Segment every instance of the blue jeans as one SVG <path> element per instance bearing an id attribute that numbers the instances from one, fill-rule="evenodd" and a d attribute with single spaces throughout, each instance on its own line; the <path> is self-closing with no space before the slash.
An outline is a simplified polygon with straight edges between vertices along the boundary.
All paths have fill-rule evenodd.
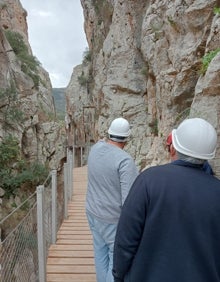
<path id="1" fill-rule="evenodd" d="M 97 282 L 112 282 L 114 281 L 112 273 L 113 261 L 113 252 L 116 230 L 117 228 L 117 224 L 110 224 L 99 220 L 87 211 L 87 216 L 89 224 L 93 237 L 93 241 L 95 261 L 96 272 Z"/>

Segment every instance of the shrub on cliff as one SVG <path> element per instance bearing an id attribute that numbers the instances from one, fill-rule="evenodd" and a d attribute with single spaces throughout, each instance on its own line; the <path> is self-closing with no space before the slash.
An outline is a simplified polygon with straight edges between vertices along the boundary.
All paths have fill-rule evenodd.
<path id="1" fill-rule="evenodd" d="M 33 55 L 29 54 L 28 49 L 21 34 L 10 30 L 6 30 L 5 33 L 7 39 L 18 59 L 20 60 L 21 64 L 21 70 L 29 76 L 33 81 L 36 88 L 40 87 L 39 86 L 40 77 L 39 77 L 37 68 L 39 64 L 38 60 Z"/>
<path id="2" fill-rule="evenodd" d="M 8 197 L 11 195 L 16 195 L 21 187 L 29 188 L 31 190 L 40 184 L 44 182 L 48 174 L 48 170 L 41 164 L 37 163 L 33 163 L 29 164 L 22 156 L 20 150 L 19 143 L 17 139 L 11 135 L 6 136 L 0 144 L 0 168 L 1 166 L 0 175 L 0 186 L 5 192 L 5 196 Z"/>

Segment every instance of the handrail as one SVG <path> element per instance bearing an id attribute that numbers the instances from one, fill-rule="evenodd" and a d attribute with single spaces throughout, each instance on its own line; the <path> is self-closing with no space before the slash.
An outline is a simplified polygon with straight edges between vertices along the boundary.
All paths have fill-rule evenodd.
<path id="1" fill-rule="evenodd" d="M 26 204 L 24 203 L 27 203 L 32 197 L 36 195 L 36 191 L 31 195 L 23 202 L 17 207 L 14 209 L 13 209 L 11 213 L 10 213 L 6 216 L 0 221 L 0 225 L 1 225 L 11 216 L 23 206 Z"/>

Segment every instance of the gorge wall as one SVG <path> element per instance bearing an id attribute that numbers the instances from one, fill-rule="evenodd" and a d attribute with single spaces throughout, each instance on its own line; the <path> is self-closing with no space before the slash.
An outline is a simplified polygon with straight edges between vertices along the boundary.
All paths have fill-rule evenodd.
<path id="1" fill-rule="evenodd" d="M 107 128 L 115 117 L 122 116 L 128 119 L 132 127 L 132 137 L 126 148 L 132 155 L 141 169 L 151 165 L 156 165 L 169 161 L 164 146 L 166 138 L 171 129 L 179 124 L 186 117 L 202 117 L 211 122 L 220 134 L 220 53 L 218 52 L 220 44 L 220 1 L 190 0 L 157 1 L 135 0 L 81 0 L 84 13 L 84 23 L 89 49 L 85 54 L 83 63 L 75 68 L 66 91 L 67 106 L 66 111 L 66 128 L 56 121 L 56 114 L 52 94 L 52 89 L 48 73 L 43 69 L 39 61 L 34 70 L 28 68 L 20 59 L 10 44 L 6 34 L 10 31 L 21 34 L 30 56 L 33 56 L 28 39 L 27 14 L 18 0 L 0 0 L 0 67 L 0 141 L 9 133 L 17 137 L 24 156 L 31 161 L 37 160 L 43 163 L 47 163 L 50 168 L 58 168 L 60 160 L 64 158 L 66 145 L 75 146 L 78 154 L 83 147 L 83 162 L 85 163 L 89 147 L 100 138 L 106 135 Z M 212 162 L 215 171 L 220 177 L 220 145 L 218 145 L 216 157 Z M 204 60 L 209 58 L 208 69 L 204 69 Z M 66 129 L 69 134 L 68 144 L 66 144 Z"/>
<path id="2" fill-rule="evenodd" d="M 33 55 L 28 39 L 27 13 L 23 8 L 19 0 L 0 0 L 0 142 L 7 136 L 11 135 L 17 138 L 23 155 L 30 162 L 36 161 L 47 165 L 49 169 L 59 169 L 60 165 L 60 160 L 64 158 L 65 154 L 65 147 L 66 135 L 64 125 L 60 125 L 56 120 L 56 115 L 52 93 L 52 88 L 48 73 L 42 67 L 39 61 Z"/>
<path id="3" fill-rule="evenodd" d="M 122 116 L 128 119 L 132 127 L 132 137 L 126 148 L 135 159 L 138 166 L 142 169 L 148 166 L 160 164 L 169 161 L 164 146 L 166 138 L 171 129 L 177 126 L 186 117 L 201 117 L 207 119 L 217 129 L 219 141 L 215 160 L 211 162 L 216 173 L 220 178 L 220 54 L 219 50 L 220 42 L 220 1 L 190 0 L 174 0 L 170 1 L 158 0 L 81 0 L 84 13 L 85 22 L 84 26 L 89 48 L 84 57 L 83 63 L 75 68 L 66 91 L 67 103 L 66 125 L 70 133 L 69 142 L 74 145 L 88 147 L 100 138 L 106 135 L 106 131 L 111 122 L 115 117 Z"/>

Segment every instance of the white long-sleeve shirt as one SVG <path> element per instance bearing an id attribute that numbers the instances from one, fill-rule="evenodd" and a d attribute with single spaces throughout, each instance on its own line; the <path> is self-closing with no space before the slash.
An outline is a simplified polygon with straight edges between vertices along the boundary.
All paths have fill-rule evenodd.
<path id="1" fill-rule="evenodd" d="M 134 181 L 138 174 L 138 170 L 132 158 L 128 153 L 116 146 L 108 143 L 103 140 L 99 140 L 91 149 L 88 160 L 88 183 L 86 201 L 86 210 L 101 220 L 110 223 L 117 223 L 120 215 L 122 206 Z"/>

